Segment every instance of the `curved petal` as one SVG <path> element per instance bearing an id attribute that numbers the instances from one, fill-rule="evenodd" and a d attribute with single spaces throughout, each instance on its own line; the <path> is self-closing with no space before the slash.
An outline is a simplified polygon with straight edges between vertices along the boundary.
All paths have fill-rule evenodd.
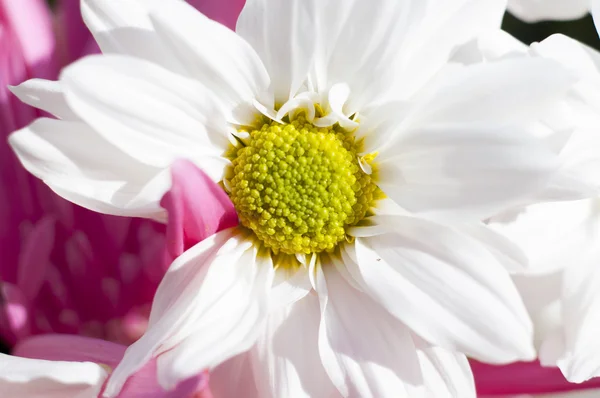
<path id="1" fill-rule="evenodd" d="M 67 397 L 78 398 L 97 398 L 107 374 L 103 368 L 95 363 L 81 362 L 49 361 L 11 356 L 0 353 L 0 390 L 4 396 L 9 397 L 35 398 L 41 396 L 51 398 L 63 398 Z"/>
<path id="2" fill-rule="evenodd" d="M 309 294 L 296 302 L 271 312 L 263 332 L 250 352 L 252 356 L 253 372 L 259 388 L 259 396 L 265 398 L 292 397 L 299 398 L 322 397 L 331 398 L 337 391 L 324 370 L 318 351 L 318 333 L 320 317 L 319 303 L 314 294 Z"/>
<path id="3" fill-rule="evenodd" d="M 186 70 L 188 75 L 201 82 L 218 99 L 229 122 L 242 125 L 253 125 L 256 121 L 256 111 L 252 102 L 258 95 L 267 90 L 269 83 L 269 77 L 259 57 L 250 45 L 233 32 L 220 24 L 210 20 L 184 1 L 176 1 L 171 3 L 166 3 L 151 9 L 150 18 L 157 33 L 171 51 L 171 57 L 179 60 Z M 198 40 L 198 38 L 212 38 L 209 40 Z"/>
<path id="4" fill-rule="evenodd" d="M 154 299 L 147 332 L 135 343 L 129 347 L 122 361 L 112 374 L 105 391 L 107 397 L 115 397 L 128 377 L 143 366 L 153 356 L 158 356 L 158 381 L 166 390 L 205 369 L 214 367 L 225 360 L 250 348 L 257 337 L 268 307 L 268 294 L 272 281 L 273 268 L 269 257 L 258 255 L 258 250 L 243 233 L 235 229 L 229 229 L 212 236 L 187 251 L 172 264 L 160 285 Z"/>
<path id="5" fill-rule="evenodd" d="M 68 120 L 79 120 L 79 118 L 68 106 L 64 97 L 64 93 L 62 88 L 60 82 L 41 79 L 31 79 L 17 86 L 9 87 L 12 93 L 16 95 L 21 101 L 29 105 L 48 112 L 61 119 Z"/>
<path id="6" fill-rule="evenodd" d="M 531 359 L 535 358 L 532 324 L 517 291 L 506 270 L 486 247 L 472 238 L 453 229 L 428 221 L 410 217 L 395 216 L 389 218 L 390 233 L 376 236 L 356 239 L 355 246 L 346 245 L 343 253 L 349 272 L 367 294 L 430 343 L 493 363 L 504 363 L 520 359 Z"/>
<path id="7" fill-rule="evenodd" d="M 256 398 L 262 398 L 258 393 L 255 381 L 253 376 L 250 351 L 234 356 L 213 369 L 210 373 L 209 388 L 214 398 L 228 398 L 233 397 Z"/>
<path id="8" fill-rule="evenodd" d="M 148 16 L 150 7 L 157 5 L 171 5 L 181 0 L 121 0 L 117 2 L 110 0 L 81 0 L 81 13 L 86 24 L 104 54 L 121 54 L 148 60 L 158 64 L 174 72 L 185 73 L 185 68 L 172 55 L 166 44 L 162 42 L 154 30 Z"/>
<path id="9" fill-rule="evenodd" d="M 573 265 L 573 253 L 582 253 L 595 245 L 597 237 L 594 232 L 598 227 L 597 219 L 600 214 L 595 200 L 586 200 L 577 201 L 542 203 L 528 206 L 490 219 L 488 224 L 491 228 L 517 244 L 529 259 L 529 266 L 524 270 L 528 273 L 549 273 Z"/>
<path id="10" fill-rule="evenodd" d="M 442 348 L 431 345 L 416 336 L 414 338 L 424 379 L 425 386 L 430 397 L 449 398 L 459 397 L 463 398 L 476 398 L 477 396 L 473 375 L 468 361 L 466 356 L 462 354 L 449 351 Z"/>
<path id="11" fill-rule="evenodd" d="M 275 103 L 284 103 L 295 95 L 300 87 L 304 84 L 311 66 L 315 45 L 318 41 L 316 37 L 315 20 L 315 12 L 322 4 L 315 0 L 247 0 L 238 20 L 236 30 L 244 39 L 248 41 L 260 56 L 268 71 L 271 78 L 271 90 L 273 91 Z"/>
<path id="12" fill-rule="evenodd" d="M 62 70 L 61 79 L 69 106 L 96 131 L 112 144 L 141 162 L 161 168 L 169 166 L 176 158 L 187 158 L 192 160 L 216 181 L 221 179 L 226 161 L 221 156 L 229 144 L 229 131 L 226 123 L 206 88 L 194 81 L 171 72 L 145 60 L 115 55 L 109 56 L 89 56 Z"/>
<path id="13" fill-rule="evenodd" d="M 571 0 L 567 1 L 561 0 L 508 0 L 508 11 L 523 21 L 531 23 L 543 20 L 568 20 L 581 18 L 589 11 L 590 5 L 590 0 Z"/>
<path id="14" fill-rule="evenodd" d="M 221 230 L 236 226 L 239 221 L 233 205 L 224 190 L 216 184 L 203 172 L 192 163 L 185 160 L 178 160 L 171 166 L 172 184 L 171 189 L 162 197 L 160 204 L 168 211 L 167 236 L 167 244 L 170 255 L 174 259 L 180 255 L 189 248 Z"/>
<path id="15" fill-rule="evenodd" d="M 317 271 L 316 289 L 318 293 L 322 315 L 319 333 L 319 351 L 326 371 L 342 396 L 379 397 L 395 396 L 402 397 L 411 397 L 424 396 L 423 382 L 416 350 L 409 329 L 368 296 L 350 286 L 332 263 L 321 263 L 321 269 Z"/>
<path id="16" fill-rule="evenodd" d="M 600 344 L 597 337 L 600 332 L 600 272 L 598 268 L 600 261 L 600 248 L 597 243 L 600 236 L 600 224 L 596 222 L 596 228 L 589 230 L 589 234 L 594 237 L 595 244 L 576 252 L 570 253 L 577 253 L 577 264 L 572 264 L 564 271 L 562 307 L 565 353 L 556 363 L 570 382 L 580 383 L 594 377 L 600 376 Z"/>
<path id="17" fill-rule="evenodd" d="M 400 100 L 409 98 L 416 92 L 446 64 L 455 47 L 475 37 L 484 30 L 499 26 L 504 10 L 504 2 L 500 0 L 405 1 L 379 0 L 375 2 L 335 0 L 320 4 L 318 10 L 318 44 L 315 65 L 315 84 L 322 93 L 332 85 L 338 83 L 348 83 L 353 94 L 347 108 L 349 114 L 393 99 Z"/>
<path id="18" fill-rule="evenodd" d="M 29 126 L 12 134 L 9 138 L 9 142 L 25 168 L 48 185 L 61 196 L 81 206 L 104 213 L 120 215 L 155 217 L 164 211 L 158 206 L 161 195 L 168 189 L 168 177 L 161 173 L 159 169 L 141 164 L 106 141 L 85 124 L 77 121 L 64 121 L 41 118 Z"/>
<path id="19" fill-rule="evenodd" d="M 100 364 L 112 368 L 116 367 L 125 353 L 126 346 L 98 339 L 74 335 L 54 335 L 50 334 L 36 336 L 23 340 L 15 348 L 12 354 L 24 357 L 56 361 L 85 361 Z M 181 383 L 174 389 L 170 391 L 163 390 L 158 383 L 156 376 L 157 367 L 156 359 L 148 363 L 128 380 L 118 397 L 123 398 L 175 398 L 188 397 L 198 391 L 202 391 L 206 387 L 208 379 L 206 374 L 200 374 Z"/>

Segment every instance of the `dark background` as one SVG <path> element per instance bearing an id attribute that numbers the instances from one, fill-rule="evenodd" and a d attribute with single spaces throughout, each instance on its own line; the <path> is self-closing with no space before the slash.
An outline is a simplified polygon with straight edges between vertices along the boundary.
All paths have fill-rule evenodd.
<path id="1" fill-rule="evenodd" d="M 564 22 L 562 21 L 545 21 L 532 24 L 528 24 L 519 20 L 508 13 L 504 17 L 502 28 L 524 42 L 528 44 L 542 40 L 555 33 L 561 33 L 570 37 L 578 40 L 595 48 L 600 50 L 600 40 L 597 33 L 590 15 L 577 20 Z"/>

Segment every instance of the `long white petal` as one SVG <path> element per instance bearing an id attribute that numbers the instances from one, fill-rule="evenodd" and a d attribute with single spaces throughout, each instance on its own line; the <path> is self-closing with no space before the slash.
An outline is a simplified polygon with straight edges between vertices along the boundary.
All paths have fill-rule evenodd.
<path id="1" fill-rule="evenodd" d="M 49 398 L 97 398 L 107 375 L 106 371 L 97 364 L 89 362 L 75 362 L 53 361 L 25 358 L 0 354 L 0 392 L 3 397 L 36 398 L 40 397 Z"/>
<path id="2" fill-rule="evenodd" d="M 119 215 L 154 217 L 159 218 L 164 211 L 159 205 L 160 198 L 169 187 L 170 180 L 168 175 L 159 169 L 139 163 L 106 141 L 87 125 L 79 121 L 65 121 L 42 118 L 37 120 L 29 126 L 12 134 L 9 139 L 10 144 L 26 169 L 42 180 L 61 196 L 81 206 L 104 213 Z"/>
<path id="3" fill-rule="evenodd" d="M 129 347 L 122 361 L 112 374 L 106 388 L 107 396 L 112 397 L 116 395 L 128 377 L 152 357 L 158 355 L 158 380 L 167 389 L 185 379 L 205 369 L 211 368 L 250 348 L 257 337 L 268 310 L 268 293 L 272 284 L 273 268 L 269 257 L 259 256 L 256 248 L 246 235 L 235 228 L 221 232 L 196 245 L 174 261 L 158 289 L 153 304 L 148 330 L 141 339 Z"/>
<path id="4" fill-rule="evenodd" d="M 598 222 L 594 231 L 589 231 L 591 236 L 595 236 L 595 243 L 577 253 L 577 264 L 572 264 L 564 272 L 562 309 L 565 349 L 565 355 L 558 361 L 558 365 L 567 379 L 573 382 L 579 383 L 600 375 L 600 344 L 597 338 L 600 332 L 600 270 L 598 266 L 600 262 L 600 246 L 597 242 L 600 237 L 600 230 Z"/>
<path id="5" fill-rule="evenodd" d="M 529 273 L 548 273 L 571 266 L 576 261 L 573 257 L 574 253 L 583 253 L 591 247 L 596 244 L 595 231 L 597 224 L 596 218 L 600 216 L 600 211 L 595 200 L 587 200 L 546 203 L 527 206 L 492 218 L 488 223 L 490 227 L 515 243 L 521 248 L 529 260 L 529 265 L 526 270 Z"/>
<path id="6" fill-rule="evenodd" d="M 148 16 L 150 7 L 158 5 L 171 5 L 181 0 L 120 0 L 116 2 L 112 0 L 81 0 L 81 10 L 84 21 L 94 37 L 103 53 L 108 54 L 122 54 L 148 60 L 158 64 L 170 70 L 181 73 L 185 73 L 185 68 L 178 60 L 172 57 L 169 48 L 158 36 L 155 32 Z"/>
<path id="7" fill-rule="evenodd" d="M 447 227 L 428 221 L 410 217 L 390 217 L 389 224 L 395 226 L 393 232 L 372 237 L 357 238 L 354 246 L 346 245 L 343 254 L 349 271 L 364 291 L 430 343 L 486 361 L 496 363 L 505 363 L 520 359 L 529 360 L 535 357 L 532 341 L 533 333 L 531 322 L 516 289 L 503 266 L 485 246 L 469 236 Z"/>
<path id="8" fill-rule="evenodd" d="M 79 119 L 73 111 L 68 106 L 64 97 L 64 93 L 62 88 L 60 82 L 41 79 L 31 79 L 23 83 L 10 89 L 21 101 L 27 104 L 50 113 L 59 118 L 65 120 L 77 120 Z"/>
<path id="9" fill-rule="evenodd" d="M 324 5 L 315 0 L 248 0 L 239 16 L 236 31 L 251 44 L 263 61 L 271 77 L 271 89 L 274 95 L 274 102 L 283 103 L 294 96 L 306 79 L 311 65 L 316 44 L 315 11 Z"/>
<path id="10" fill-rule="evenodd" d="M 416 336 L 414 338 L 417 346 L 417 350 L 427 392 L 429 397 L 450 398 L 458 397 L 465 398 L 473 398 L 477 397 L 473 375 L 467 357 L 463 354 L 452 352 L 436 346 L 431 345 Z"/>
<path id="11" fill-rule="evenodd" d="M 319 333 L 319 350 L 326 371 L 343 396 L 358 397 L 414 397 L 423 396 L 422 384 L 423 382 L 416 350 L 409 329 L 368 296 L 350 286 L 332 263 L 323 263 L 317 273 L 317 290 L 321 304 L 322 318 Z"/>
<path id="12" fill-rule="evenodd" d="M 194 162 L 216 181 L 220 180 L 226 160 L 220 157 L 228 145 L 228 130 L 224 118 L 205 87 L 192 80 L 170 72 L 148 61 L 116 55 L 87 57 L 63 70 L 61 78 L 69 106 L 84 120 L 108 141 L 141 162 L 159 167 L 166 167 L 179 158 L 186 158 Z"/>
<path id="13" fill-rule="evenodd" d="M 256 110 L 253 106 L 253 100 L 269 88 L 269 76 L 258 55 L 248 43 L 222 24 L 211 20 L 195 10 L 192 6 L 182 1 L 170 1 L 151 9 L 150 18 L 157 33 L 172 52 L 171 57 L 179 60 L 189 75 L 203 83 L 221 103 L 228 121 L 242 125 L 253 125 L 256 121 Z M 278 32 L 275 37 L 285 36 L 284 32 Z"/>
<path id="14" fill-rule="evenodd" d="M 320 315 L 319 302 L 313 293 L 292 304 L 283 307 L 271 313 L 265 328 L 251 352 L 253 357 L 253 370 L 259 387 L 260 397 L 267 398 L 292 397 L 296 398 L 325 397 L 330 398 L 337 393 L 322 365 L 318 350 L 318 339 Z"/>
<path id="15" fill-rule="evenodd" d="M 353 95 L 348 106 L 348 113 L 392 99 L 408 99 L 431 78 L 446 62 L 455 47 L 473 38 L 484 30 L 499 25 L 504 11 L 503 0 L 475 0 L 427 1 L 411 0 L 407 1 L 381 0 L 367 2 L 356 0 L 335 0 L 320 4 L 317 10 L 317 50 L 314 80 L 319 90 L 324 91 L 334 84 L 342 82 L 348 83 Z"/>

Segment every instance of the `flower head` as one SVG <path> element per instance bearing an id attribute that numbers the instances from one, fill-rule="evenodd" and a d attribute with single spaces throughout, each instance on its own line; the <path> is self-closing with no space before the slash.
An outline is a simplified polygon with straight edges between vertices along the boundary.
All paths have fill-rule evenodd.
<path id="1" fill-rule="evenodd" d="M 177 0 L 137 1 L 85 0 L 83 9 L 85 20 L 105 54 L 84 59 L 63 70 L 59 83 L 23 84 L 14 90 L 25 101 L 53 90 L 53 111 L 61 120 L 39 120 L 11 136 L 11 143 L 25 166 L 68 200 L 101 212 L 163 219 L 167 216 L 158 201 L 169 185 L 169 167 L 180 157 L 194 163 L 228 193 L 242 224 L 218 233 L 191 247 L 174 261 L 156 293 L 146 334 L 130 347 L 109 380 L 104 394 L 114 397 L 130 375 L 157 356 L 158 381 L 167 388 L 203 370 L 216 368 L 212 380 L 215 390 L 232 387 L 232 373 L 241 377 L 233 386 L 263 396 L 474 396 L 473 382 L 463 354 L 499 363 L 534 357 L 530 321 L 505 267 L 519 257 L 505 240 L 480 227 L 478 222 L 528 198 L 551 180 L 560 164 L 555 154 L 527 132 L 531 122 L 573 83 L 570 75 L 554 62 L 538 59 L 509 59 L 489 65 L 464 66 L 448 63 L 454 49 L 502 20 L 503 1 L 454 1 L 338 0 L 321 1 L 251 0 L 246 3 L 233 33 Z M 195 184 L 192 172 L 181 186 Z M 48 109 L 50 101 L 36 104 Z"/>

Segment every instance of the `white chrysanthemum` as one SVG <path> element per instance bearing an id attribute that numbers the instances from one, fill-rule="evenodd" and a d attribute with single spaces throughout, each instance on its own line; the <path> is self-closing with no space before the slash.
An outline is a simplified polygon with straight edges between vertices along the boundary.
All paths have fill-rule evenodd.
<path id="1" fill-rule="evenodd" d="M 581 382 L 600 375 L 600 345 L 597 338 L 600 331 L 600 103 L 598 95 L 600 91 L 600 53 L 576 41 L 561 35 L 555 35 L 529 48 L 505 34 L 489 36 L 479 41 L 478 50 L 484 61 L 492 61 L 509 57 L 535 57 L 557 60 L 581 78 L 580 82 L 543 118 L 535 131 L 561 156 L 563 165 L 558 176 L 564 183 L 568 179 L 581 181 L 589 188 L 577 187 L 571 191 L 585 192 L 584 196 L 570 201 L 557 201 L 557 183 L 552 183 L 537 196 L 537 203 L 513 209 L 490 219 L 488 225 L 519 245 L 529 260 L 528 267 L 514 274 L 514 280 L 534 321 L 537 347 L 543 365 L 560 367 L 566 378 L 574 382 Z M 563 191 L 559 196 L 568 197 Z M 463 59 L 468 52 L 462 51 Z"/>
<path id="2" fill-rule="evenodd" d="M 581 18 L 589 12 L 592 0 L 508 0 L 508 11 L 520 19 L 527 22 L 536 22 L 544 20 L 571 20 Z"/>
<path id="3" fill-rule="evenodd" d="M 457 46 L 500 23 L 505 5 L 502 0 L 248 0 L 238 22 L 237 34 L 210 20 L 178 0 L 85 0 L 82 5 L 84 17 L 105 55 L 86 58 L 63 71 L 59 82 L 31 81 L 13 89 L 22 100 L 58 115 L 62 120 L 40 119 L 9 139 L 24 165 L 65 198 L 92 209 L 108 213 L 164 218 L 158 201 L 169 185 L 168 167 L 177 158 L 188 158 L 227 189 L 240 217 L 241 227 L 223 231 L 193 247 L 174 262 L 155 296 L 148 332 L 131 347 L 108 381 L 106 396 L 115 396 L 129 375 L 154 356 L 158 356 L 158 378 L 166 388 L 206 368 L 215 368 L 211 378 L 214 390 L 227 389 L 221 396 L 300 397 L 475 396 L 464 354 L 495 363 L 534 358 L 531 323 L 506 270 L 521 258 L 505 240 L 474 224 L 522 201 L 545 185 L 559 167 L 558 157 L 527 132 L 532 121 L 571 86 L 571 76 L 553 61 L 521 58 L 467 67 L 447 62 Z M 460 228 L 441 225 L 445 221 L 460 221 Z"/>

